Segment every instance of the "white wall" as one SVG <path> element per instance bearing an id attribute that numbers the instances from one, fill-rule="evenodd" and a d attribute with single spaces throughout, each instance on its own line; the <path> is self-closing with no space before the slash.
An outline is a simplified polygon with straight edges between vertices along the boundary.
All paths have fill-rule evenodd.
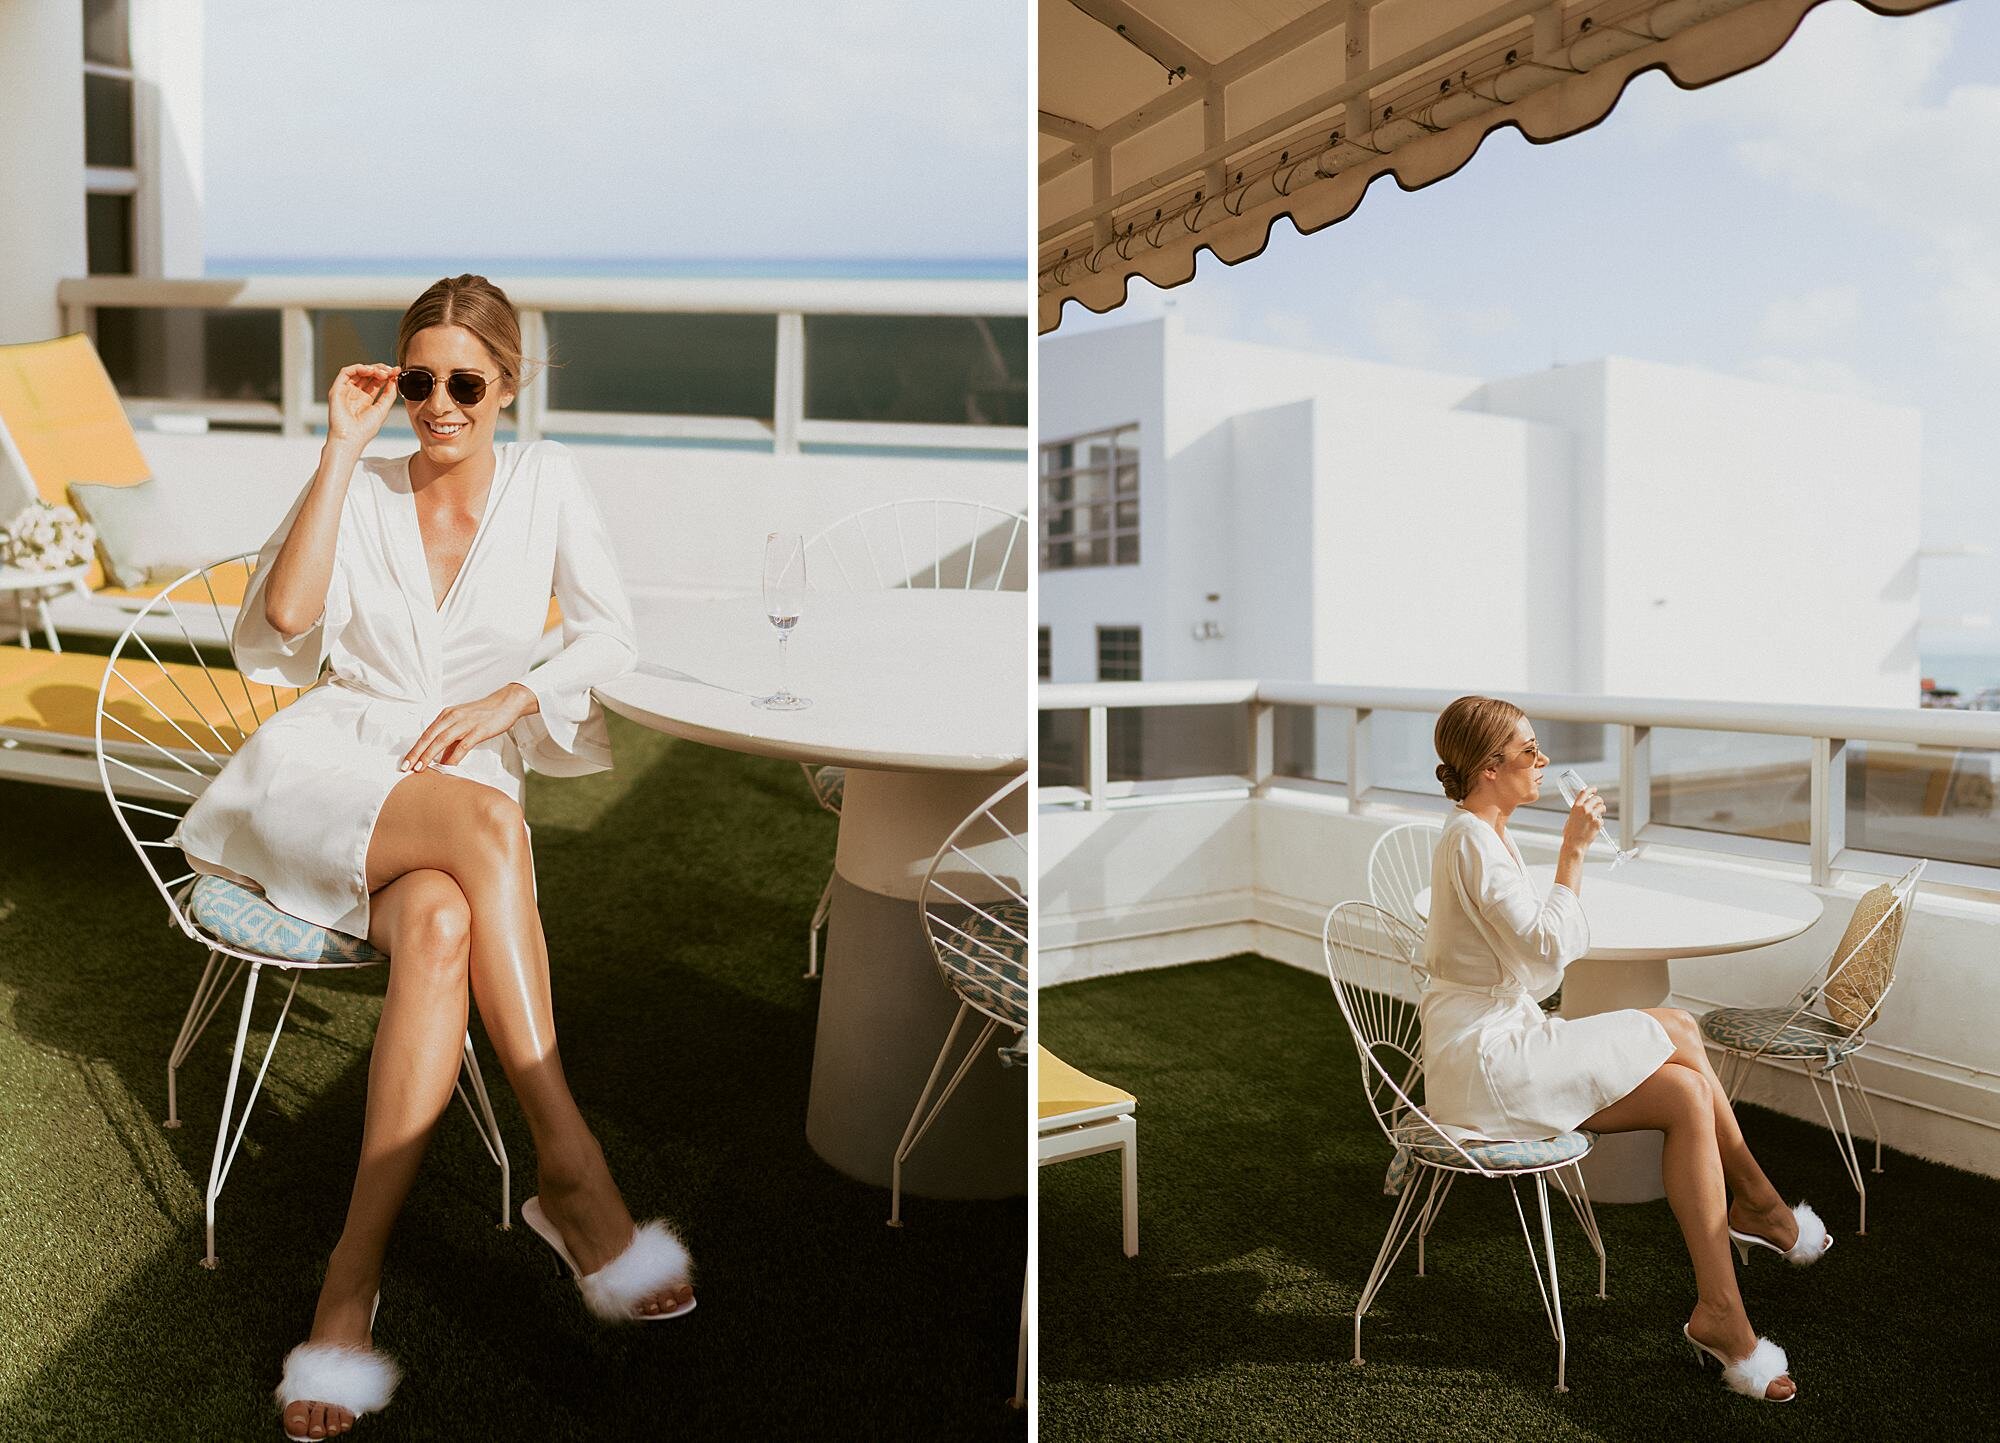
<path id="1" fill-rule="evenodd" d="M 140 184 L 137 201 L 138 271 L 145 276 L 200 277 L 204 268 L 204 194 L 203 141 L 205 62 L 204 0 L 133 0 L 130 9 L 131 46 L 136 88 L 135 123 Z"/>
<path id="2" fill-rule="evenodd" d="M 46 339 L 58 332 L 57 280 L 84 275 L 86 265 L 82 56 L 82 5 L 64 0 L 0 0 L 0 231 L 6 238 L 0 253 L 0 343 Z"/>
<path id="3" fill-rule="evenodd" d="M 1366 860 L 1376 837 L 1393 824 L 1417 818 L 1374 808 L 1358 819 L 1323 799 L 1276 794 L 1253 799 L 1113 808 L 1107 812 L 1045 811 L 1037 816 L 1042 874 L 1038 896 L 1038 985 L 1254 952 L 1321 973 L 1320 924 L 1334 901 L 1367 897 Z M 1871 1034 L 1863 1072 L 1890 1147 L 2000 1177 L 2000 1037 L 1990 1024 L 2000 1007 L 2000 977 L 1990 964 L 2000 947 L 2000 905 L 1921 892 L 1895 985 Z M 1674 1004 L 1700 1012 L 1714 1005 L 1774 1005 L 1784 1000 L 1834 949 L 1864 882 L 1818 890 L 1826 913 L 1810 931 L 1784 944 L 1730 957 L 1673 963 Z M 1744 1096 L 1817 1123 L 1821 1118 L 1806 1083 L 1794 1075 L 1763 1067 Z M 1516 831 L 1530 863 L 1552 856 L 1548 840 Z M 1803 883 L 1803 869 L 1745 864 L 1746 869 Z M 1673 850 L 1655 846 L 1648 858 L 1672 860 Z M 1726 865 L 1711 855 L 1701 865 Z"/>

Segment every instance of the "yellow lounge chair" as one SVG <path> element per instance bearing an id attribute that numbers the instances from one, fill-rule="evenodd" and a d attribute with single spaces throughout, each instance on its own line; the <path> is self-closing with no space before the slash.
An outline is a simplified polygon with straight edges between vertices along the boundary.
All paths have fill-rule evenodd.
<path id="1" fill-rule="evenodd" d="M 1132 1116 L 1137 1104 L 1132 1095 L 1083 1073 L 1038 1044 L 1036 1094 L 1039 1166 L 1117 1149 L 1122 1156 L 1123 1253 L 1129 1258 L 1138 1254 L 1136 1119 Z"/>

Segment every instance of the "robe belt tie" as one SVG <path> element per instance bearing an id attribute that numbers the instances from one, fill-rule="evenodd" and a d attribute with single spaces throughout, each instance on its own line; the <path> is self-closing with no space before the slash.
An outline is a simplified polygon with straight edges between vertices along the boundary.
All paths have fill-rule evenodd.
<path id="1" fill-rule="evenodd" d="M 1439 977 L 1434 974 L 1419 971 L 1423 991 L 1455 992 L 1499 999 L 1527 995 L 1527 988 L 1519 982 L 1508 982 L 1490 986 L 1480 986 Z"/>

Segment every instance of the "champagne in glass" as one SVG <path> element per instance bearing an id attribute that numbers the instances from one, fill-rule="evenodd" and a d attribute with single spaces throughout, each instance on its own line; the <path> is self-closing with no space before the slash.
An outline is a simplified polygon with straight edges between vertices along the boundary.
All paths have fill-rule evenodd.
<path id="1" fill-rule="evenodd" d="M 1567 805 L 1573 808 L 1577 799 L 1588 785 L 1580 773 L 1574 768 L 1565 768 L 1558 775 L 1557 780 L 1559 788 Z M 1611 836 L 1607 825 L 1600 823 L 1598 838 L 1615 853 L 1611 866 L 1612 871 L 1638 854 L 1636 849 L 1620 850 Z"/>
<path id="2" fill-rule="evenodd" d="M 778 633 L 780 650 L 779 685 L 775 692 L 753 700 L 754 706 L 775 711 L 792 711 L 804 709 L 812 704 L 810 700 L 791 693 L 787 687 L 785 661 L 789 637 L 802 611 L 806 589 L 805 557 L 802 537 L 798 533 L 774 532 L 767 535 L 763 566 L 763 598 L 767 616 Z"/>

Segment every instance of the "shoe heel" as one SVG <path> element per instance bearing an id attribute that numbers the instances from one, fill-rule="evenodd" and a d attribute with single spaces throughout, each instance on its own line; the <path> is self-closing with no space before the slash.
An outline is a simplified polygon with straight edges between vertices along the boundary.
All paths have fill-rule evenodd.
<path id="1" fill-rule="evenodd" d="M 1751 1248 L 1750 1244 L 1739 1239 L 1732 1238 L 1732 1243 L 1739 1258 L 1740 1264 L 1746 1266 L 1750 1255 Z"/>

